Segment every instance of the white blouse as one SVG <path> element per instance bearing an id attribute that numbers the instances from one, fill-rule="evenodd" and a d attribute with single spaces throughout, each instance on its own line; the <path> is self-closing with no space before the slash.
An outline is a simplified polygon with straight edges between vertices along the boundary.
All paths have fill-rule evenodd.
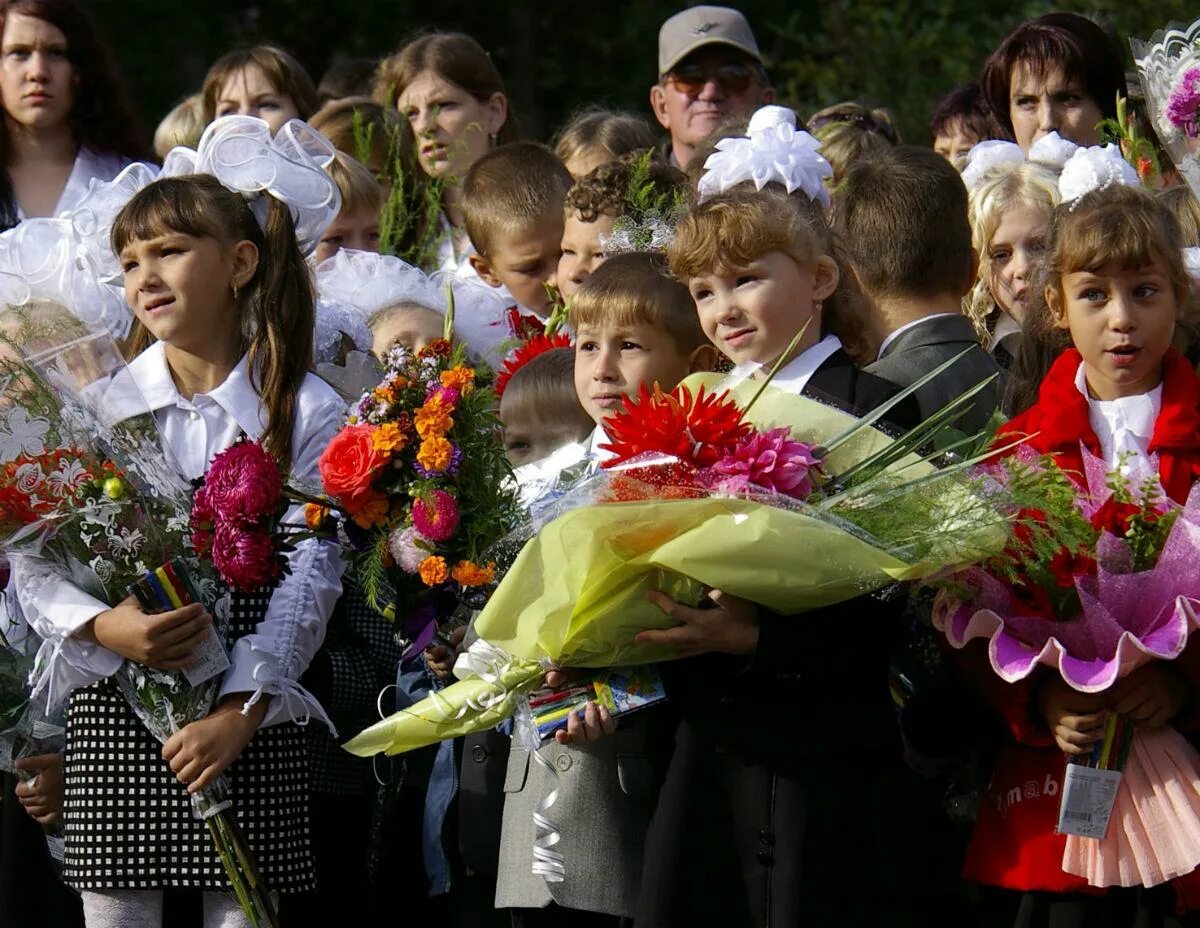
<path id="1" fill-rule="evenodd" d="M 343 560 L 339 546 L 333 541 L 311 539 L 300 542 L 286 556 L 289 568 L 272 594 L 266 612 L 254 631 L 235 642 L 219 693 L 251 692 L 246 711 L 266 694 L 273 697 L 262 724 L 266 726 L 285 720 L 303 721 L 313 713 L 333 727 L 319 703 L 297 683 L 323 641 L 327 622 L 342 591 Z M 232 445 L 243 433 L 252 441 L 262 437 L 268 414 L 250 380 L 247 359 L 243 358 L 223 383 L 208 393 L 186 398 L 180 395 L 167 366 L 163 343 L 155 343 L 130 363 L 127 375 L 120 375 L 105 388 L 103 407 L 117 420 L 151 408 L 163 439 L 182 473 L 191 480 L 202 475 L 214 455 Z M 95 643 L 74 637 L 76 631 L 109 606 L 59 577 L 47 584 L 43 565 L 19 557 L 14 564 L 14 585 L 27 620 L 44 639 L 42 669 L 36 691 L 46 690 L 48 703 L 52 706 L 74 689 L 111 675 L 122 665 L 121 656 Z M 301 486 L 319 486 L 318 458 L 343 423 L 344 403 L 324 382 L 309 373 L 298 391 L 293 435 L 291 480 Z M 285 521 L 303 524 L 303 507 L 295 505 L 285 516 Z"/>
<path id="2" fill-rule="evenodd" d="M 1157 474 L 1157 466 L 1149 454 L 1149 447 L 1162 403 L 1162 384 L 1147 393 L 1105 401 L 1092 398 L 1088 390 L 1084 368 L 1081 362 L 1075 378 L 1076 387 L 1088 402 L 1089 422 L 1100 443 L 1103 459 L 1110 468 L 1119 468 L 1122 476 L 1135 480 Z"/>
<path id="3" fill-rule="evenodd" d="M 119 155 L 100 153 L 83 146 L 77 154 L 72 170 L 56 206 L 51 215 L 58 216 L 64 212 L 76 209 L 87 194 L 92 178 L 107 182 L 113 180 L 122 169 L 131 163 L 131 159 Z M 17 220 L 23 220 L 27 218 L 17 203 Z"/>

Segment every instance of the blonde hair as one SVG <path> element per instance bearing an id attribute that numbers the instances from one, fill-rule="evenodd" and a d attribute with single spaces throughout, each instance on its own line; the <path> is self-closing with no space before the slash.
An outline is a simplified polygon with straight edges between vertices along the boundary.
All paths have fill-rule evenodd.
<path id="1" fill-rule="evenodd" d="M 1053 304 L 1061 310 L 1064 299 L 1062 280 L 1068 274 L 1084 271 L 1097 272 L 1112 264 L 1133 270 L 1159 261 L 1170 280 L 1177 304 L 1174 345 L 1184 352 L 1197 343 L 1200 316 L 1195 286 L 1183 261 L 1181 229 L 1174 215 L 1152 192 L 1140 187 L 1115 185 L 1086 194 L 1074 202 L 1057 206 L 1050 227 L 1043 270 L 1027 313 L 1015 369 L 1013 412 L 1024 410 L 1036 400 L 1037 390 L 1055 358 L 1071 344 L 1069 332 L 1058 326 Z"/>
<path id="2" fill-rule="evenodd" d="M 1157 195 L 1164 206 L 1175 216 L 1179 224 L 1183 241 L 1184 247 L 1200 247 L 1200 203 L 1190 189 L 1183 184 L 1160 190 Z"/>
<path id="3" fill-rule="evenodd" d="M 1025 207 L 1045 209 L 1048 222 L 1060 199 L 1056 176 L 1044 166 L 1028 163 L 1004 166 L 996 170 L 969 194 L 968 206 L 973 246 L 979 257 L 978 280 L 963 301 L 963 312 L 971 321 L 983 345 L 989 347 L 998 305 L 993 295 L 995 281 L 987 255 L 991 242 L 1005 214 L 1016 208 Z"/>
<path id="4" fill-rule="evenodd" d="M 377 215 L 382 208 L 385 197 L 384 188 L 367 168 L 351 156 L 340 150 L 335 152 L 334 157 L 326 169 L 341 194 L 341 214 L 362 210 L 369 210 Z"/>
<path id="5" fill-rule="evenodd" d="M 613 160 L 628 153 L 654 147 L 657 141 L 655 134 L 647 120 L 638 114 L 612 110 L 597 106 L 589 106 L 575 113 L 555 138 L 553 145 L 555 153 L 564 164 L 581 154 L 598 149 L 608 154 L 607 160 Z"/>
<path id="6" fill-rule="evenodd" d="M 205 78 L 201 92 L 205 125 L 214 121 L 219 94 L 230 78 L 251 66 L 258 67 L 279 94 L 289 97 L 295 105 L 301 119 L 307 120 L 317 108 L 317 92 L 311 78 L 301 64 L 287 52 L 274 46 L 262 45 L 230 52 L 218 59 L 210 68 Z"/>
<path id="7" fill-rule="evenodd" d="M 153 139 L 153 147 L 155 154 L 160 160 L 164 159 L 171 149 L 180 146 L 195 148 L 203 132 L 204 124 L 201 94 L 193 94 L 178 104 L 165 116 L 156 129 Z"/>
<path id="8" fill-rule="evenodd" d="M 836 291 L 824 301 L 821 314 L 822 336 L 831 332 L 839 337 L 847 353 L 859 360 L 867 355 L 867 307 L 850 272 L 845 253 L 818 204 L 802 194 L 791 196 L 772 184 L 760 191 L 743 185 L 700 202 L 684 217 L 667 252 L 672 272 L 683 281 L 721 269 L 745 267 L 767 254 L 778 251 L 805 267 L 823 255 L 833 259 L 841 271 Z"/>
<path id="9" fill-rule="evenodd" d="M 682 355 L 709 344 L 700 324 L 694 301 L 686 287 L 670 275 L 665 258 L 647 251 L 614 255 L 591 274 L 571 299 L 568 312 L 571 325 L 577 330 L 583 326 L 612 325 L 648 325 L 667 334 Z"/>
<path id="10" fill-rule="evenodd" d="M 514 373 L 504 390 L 500 405 L 500 417 L 502 424 L 515 418 L 577 425 L 576 440 L 583 441 L 595 427 L 595 423 L 580 402 L 574 383 L 574 350 L 568 346 L 549 350 L 531 359 Z"/>

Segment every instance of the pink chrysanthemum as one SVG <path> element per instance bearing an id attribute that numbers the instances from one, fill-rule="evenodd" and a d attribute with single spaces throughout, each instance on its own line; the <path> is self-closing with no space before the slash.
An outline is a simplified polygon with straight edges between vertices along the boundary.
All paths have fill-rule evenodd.
<path id="1" fill-rule="evenodd" d="M 409 526 L 404 528 L 393 531 L 389 539 L 389 549 L 393 558 L 403 571 L 409 574 L 416 574 L 422 561 L 429 555 L 429 551 L 421 548 L 416 544 L 420 536 L 414 527 Z"/>
<path id="2" fill-rule="evenodd" d="M 717 485 L 740 492 L 752 486 L 799 499 L 805 499 L 813 492 L 821 472 L 820 460 L 814 455 L 812 445 L 791 440 L 788 428 L 777 428 L 764 433 L 755 433 L 739 442 L 732 452 L 712 466 Z"/>
<path id="3" fill-rule="evenodd" d="M 204 477 L 207 503 L 219 523 L 240 521 L 252 525 L 280 510 L 282 501 L 283 482 L 277 462 L 261 444 L 251 441 L 239 441 L 213 458 Z"/>
<path id="4" fill-rule="evenodd" d="M 222 578 L 239 591 L 246 592 L 255 590 L 277 579 L 281 572 L 281 565 L 276 553 L 273 541 L 269 534 L 255 530 L 241 530 L 231 524 L 220 524 L 213 535 L 212 554 L 213 564 Z"/>
<path id="5" fill-rule="evenodd" d="M 1166 107 L 1166 116 L 1170 122 L 1184 132 L 1188 138 L 1200 138 L 1200 68 L 1193 67 L 1186 70 L 1170 94 Z"/>
<path id="6" fill-rule="evenodd" d="M 412 509 L 413 526 L 421 536 L 433 542 L 443 542 L 451 538 L 457 529 L 460 520 L 458 506 L 453 496 L 444 491 L 435 489 L 417 500 Z"/>

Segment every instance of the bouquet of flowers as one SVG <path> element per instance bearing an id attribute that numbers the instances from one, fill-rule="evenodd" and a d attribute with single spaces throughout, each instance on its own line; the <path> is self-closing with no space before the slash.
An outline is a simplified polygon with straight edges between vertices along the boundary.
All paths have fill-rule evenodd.
<path id="1" fill-rule="evenodd" d="M 184 671 L 159 671 L 125 660 L 113 680 L 146 729 L 163 743 L 180 728 L 209 714 L 227 658 L 217 634 L 228 614 L 228 600 L 189 547 L 190 486 L 178 471 L 116 346 L 107 334 L 80 334 L 76 328 L 50 330 L 43 324 L 35 337 L 13 338 L 14 356 L 0 364 L 0 403 L 5 407 L 0 434 L 0 552 L 24 560 L 29 591 L 65 578 L 112 606 L 134 593 L 147 606 L 168 609 L 199 600 L 216 620 L 214 631 L 198 662 Z M 255 925 L 277 925 L 277 917 L 248 848 L 236 824 L 224 778 L 191 797 L 195 814 L 206 822 L 235 893 Z M 40 674 L 34 693 L 47 689 L 50 704 L 62 697 L 54 691 L 54 665 L 59 662 L 55 643 L 47 641 L 39 654 Z M 44 346 L 21 358 L 14 346 L 32 344 Z"/>
<path id="2" fill-rule="evenodd" d="M 1153 660 L 1173 660 L 1181 655 L 1198 620 L 1200 573 L 1196 566 L 1200 535 L 1200 491 L 1194 491 L 1183 508 L 1166 499 L 1155 477 L 1134 483 L 1085 452 L 1086 489 L 1081 490 L 1051 462 L 1037 459 L 1029 452 L 989 468 L 996 479 L 1009 487 L 1037 479 L 1041 497 L 1027 497 L 1025 518 L 1007 549 L 944 581 L 933 618 L 956 649 L 975 638 L 987 639 L 991 670 L 1008 683 L 1024 680 L 1040 666 L 1052 667 L 1070 687 L 1085 693 L 1102 693 L 1133 669 Z M 1085 877 L 1094 885 L 1153 885 L 1193 871 L 1200 862 L 1200 793 L 1196 783 L 1200 755 L 1170 726 L 1154 730 L 1125 726 L 1132 741 L 1105 754 L 1128 755 L 1107 831 L 1103 838 L 1068 836 L 1063 871 Z"/>
<path id="3" fill-rule="evenodd" d="M 396 616 L 398 602 L 406 606 L 406 634 L 415 649 L 423 648 L 432 637 L 445 605 L 460 596 L 485 592 L 495 579 L 496 565 L 484 556 L 488 546 L 514 529 L 520 514 L 508 482 L 509 470 L 498 435 L 494 392 L 476 383 L 476 371 L 466 363 L 463 347 L 438 338 L 415 354 L 396 346 L 387 357 L 384 381 L 360 399 L 345 426 L 322 455 L 319 464 L 325 491 L 346 518 L 345 531 L 358 550 L 357 572 L 369 605 L 387 615 Z M 316 500 L 307 506 L 306 521 L 315 526 L 328 516 L 328 509 Z"/>
<path id="4" fill-rule="evenodd" d="M 541 681 L 547 665 L 599 667 L 649 663 L 677 656 L 666 649 L 635 642 L 637 632 L 673 624 L 645 595 L 656 588 L 693 605 L 712 587 L 789 615 L 852 599 L 896 581 L 924 577 L 943 565 L 972 563 L 1003 543 L 1008 522 L 988 496 L 962 476 L 967 462 L 941 468 L 913 452 L 939 436 L 972 399 L 969 392 L 900 440 L 870 426 L 891 408 L 885 405 L 863 420 L 806 398 L 745 382 L 721 391 L 716 375 L 696 375 L 671 393 L 645 391 L 606 424 L 615 456 L 600 472 L 551 505 L 474 625 L 480 639 L 460 658 L 458 672 L 467 678 L 365 731 L 346 745 L 353 753 L 399 752 L 491 726 L 510 715 L 519 697 Z"/>

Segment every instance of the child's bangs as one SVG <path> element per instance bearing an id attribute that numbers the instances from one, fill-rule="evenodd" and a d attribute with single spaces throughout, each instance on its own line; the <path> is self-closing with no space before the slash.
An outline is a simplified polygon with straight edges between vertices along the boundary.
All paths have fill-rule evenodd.
<path id="1" fill-rule="evenodd" d="M 227 236 L 211 213 L 205 209 L 198 188 L 190 181 L 201 175 L 190 175 L 155 181 L 134 195 L 118 215 L 111 229 L 111 246 L 118 255 L 131 242 L 151 239 L 171 234 L 182 234 L 198 237 L 214 237 L 224 240 Z"/>
<path id="2" fill-rule="evenodd" d="M 1090 221 L 1080 224 L 1063 242 L 1057 263 L 1062 274 L 1081 272 L 1098 273 L 1107 267 L 1115 266 L 1128 270 L 1146 267 L 1157 262 L 1170 274 L 1174 269 L 1171 262 L 1165 258 L 1171 251 L 1168 233 L 1157 223 L 1148 221 L 1148 217 L 1135 214 L 1119 214 L 1111 210 L 1107 215 L 1091 217 Z"/>
<path id="3" fill-rule="evenodd" d="M 745 267 L 772 250 L 790 251 L 792 235 L 788 227 L 777 222 L 770 211 L 737 209 L 733 204 L 719 204 L 710 209 L 701 209 L 688 216 L 681 225 L 670 250 L 671 271 L 682 281 L 723 269 Z"/>

